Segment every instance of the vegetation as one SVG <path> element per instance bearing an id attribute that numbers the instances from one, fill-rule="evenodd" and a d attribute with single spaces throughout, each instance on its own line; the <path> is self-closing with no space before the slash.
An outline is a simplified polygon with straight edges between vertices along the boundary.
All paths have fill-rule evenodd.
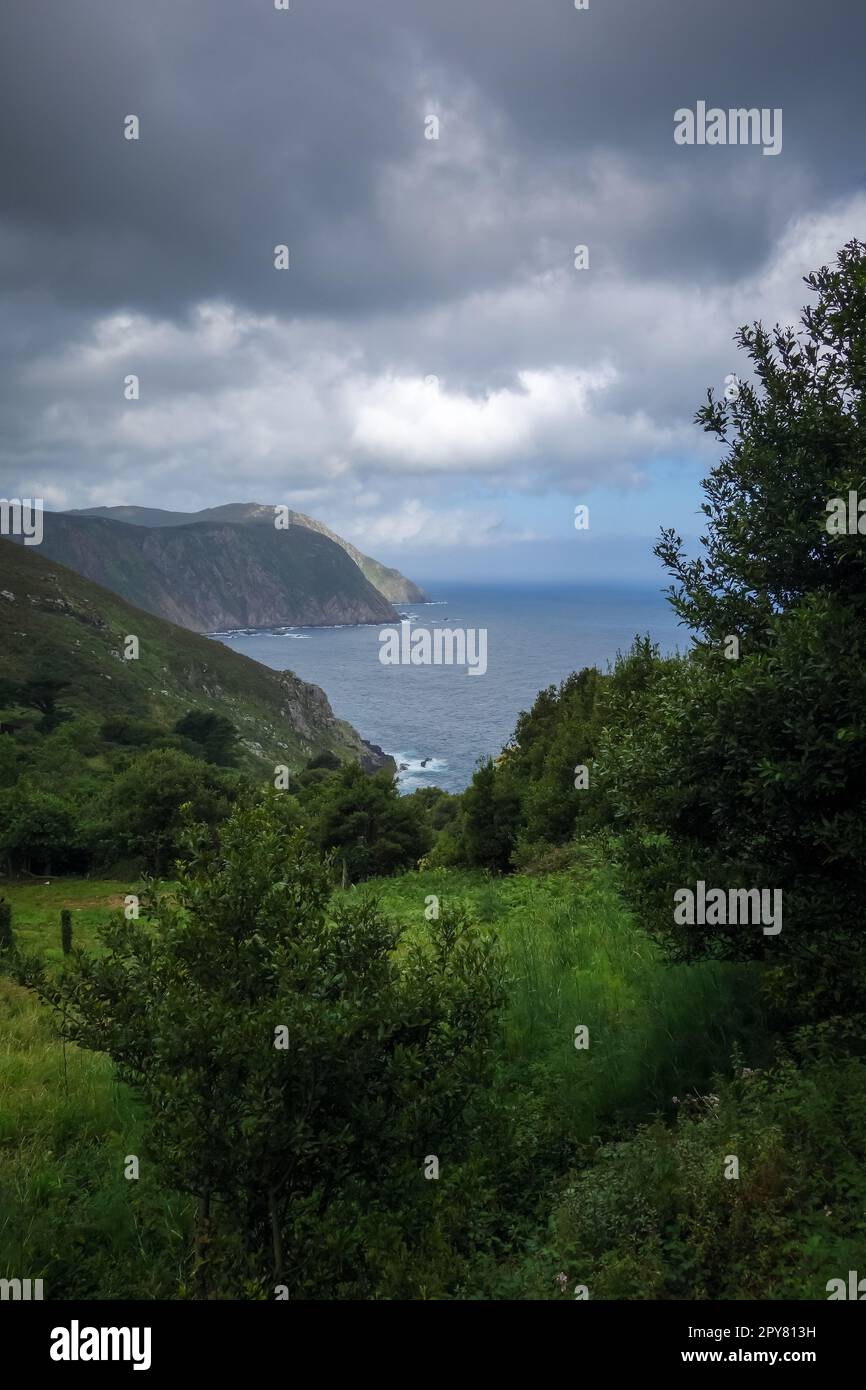
<path id="1" fill-rule="evenodd" d="M 433 791 L 400 798 L 391 777 L 343 766 L 337 749 L 315 749 L 285 789 L 261 788 L 233 763 L 234 736 L 225 724 L 178 711 L 169 728 L 141 705 L 91 717 L 41 671 L 20 672 L 0 766 L 0 849 L 14 874 L 0 905 L 1 997 L 13 1043 L 0 1057 L 0 1274 L 26 1266 L 59 1297 L 412 1298 L 812 1299 L 866 1261 L 866 1018 L 866 938 L 858 874 L 864 835 L 864 561 L 859 529 L 827 530 L 834 499 L 865 488 L 866 246 L 853 242 L 808 283 L 816 297 L 799 334 L 741 329 L 756 377 L 733 401 L 708 402 L 697 417 L 729 450 L 706 483 L 704 556 L 692 561 L 669 531 L 657 546 L 693 649 L 668 660 L 642 637 L 605 672 L 585 670 L 540 693 L 499 758 L 483 761 L 462 798 Z M 766 935 L 758 922 L 676 921 L 675 894 L 698 884 L 782 893 L 782 931 Z M 127 856 L 117 882 L 23 882 L 27 870 L 58 865 L 98 867 Z M 75 912 L 77 952 L 60 953 L 56 909 Z M 69 775 L 61 794 L 45 774 L 65 748 Z M 130 891 L 142 901 L 139 920 L 116 911 Z"/>
<path id="2" fill-rule="evenodd" d="M 11 904 L 4 899 L 0 899 L 0 952 L 9 952 L 14 948 L 15 940 L 12 925 L 12 911 Z"/>
<path id="3" fill-rule="evenodd" d="M 233 725 L 238 739 L 232 751 L 241 770 L 259 779 L 272 773 L 278 763 L 297 771 L 314 755 L 328 750 L 344 762 L 365 758 L 368 751 L 352 727 L 335 719 L 322 692 L 286 672 L 274 672 L 218 643 L 149 614 L 57 563 L 45 559 L 41 547 L 28 547 L 0 538 L 0 649 L 3 653 L 3 678 L 0 682 L 0 744 L 13 743 L 20 774 L 51 735 L 59 740 L 49 752 L 75 751 L 82 737 L 98 764 L 102 742 L 130 747 L 159 733 L 169 746 L 184 747 L 182 734 L 174 734 L 176 722 L 209 713 Z M 138 637 L 138 658 L 124 658 L 127 636 Z M 139 535 L 139 528 L 113 523 L 120 531 Z M 57 767 L 66 763 L 54 763 L 53 791 L 58 787 Z M 5 763 L 9 752 L 0 756 L 0 781 Z"/>
<path id="4" fill-rule="evenodd" d="M 44 514 L 42 551 L 49 559 L 114 590 L 136 608 L 196 631 L 223 631 L 250 626 L 395 621 L 396 611 L 344 549 L 327 535 L 296 524 L 277 529 L 274 508 L 263 508 L 267 524 L 247 524 L 206 516 L 188 525 L 140 526 L 109 518 L 50 512 Z"/>

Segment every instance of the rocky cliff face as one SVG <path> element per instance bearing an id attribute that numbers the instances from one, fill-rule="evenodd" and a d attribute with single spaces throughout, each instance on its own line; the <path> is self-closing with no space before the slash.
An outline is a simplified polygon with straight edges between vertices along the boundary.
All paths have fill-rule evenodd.
<path id="1" fill-rule="evenodd" d="M 193 513 L 183 513 L 132 506 L 87 509 L 66 513 L 72 517 L 95 517 L 147 528 L 163 528 L 198 524 L 225 523 L 274 527 L 274 506 L 254 503 L 231 503 Z M 367 580 L 391 603 L 414 603 L 427 601 L 427 596 L 422 589 L 395 569 L 387 567 L 359 550 L 320 521 L 300 512 L 292 511 L 292 523 L 324 536 L 343 549 L 358 567 Z"/>
<path id="2" fill-rule="evenodd" d="M 282 716 L 299 736 L 309 742 L 311 748 L 322 740 L 323 733 L 327 735 L 328 740 L 352 753 L 365 770 L 371 772 L 385 767 L 396 771 L 394 760 L 379 747 L 361 738 L 350 724 L 336 718 L 324 690 L 315 685 L 301 680 L 290 671 L 276 673 L 276 677 L 285 697 L 281 710 Z"/>
<path id="3" fill-rule="evenodd" d="M 371 584 L 392 603 L 407 603 L 428 602 L 428 596 L 419 586 L 395 569 L 387 567 L 361 552 L 349 542 L 338 536 L 322 523 L 302 513 L 295 512 L 291 515 L 296 523 L 327 537 L 342 547 L 354 561 Z"/>
<path id="4" fill-rule="evenodd" d="M 270 526 L 210 522 L 181 526 L 145 527 L 99 518 L 46 513 L 41 553 L 113 591 L 143 610 L 195 631 L 216 631 L 247 627 L 373 623 L 391 623 L 398 618 L 391 604 L 366 578 L 344 549 L 326 536 L 299 525 L 275 530 L 272 511 Z"/>

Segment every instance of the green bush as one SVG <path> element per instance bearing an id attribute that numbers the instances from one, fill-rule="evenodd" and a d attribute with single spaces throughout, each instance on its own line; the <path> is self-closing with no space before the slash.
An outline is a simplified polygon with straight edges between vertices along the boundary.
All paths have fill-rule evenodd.
<path id="1" fill-rule="evenodd" d="M 298 829 L 288 836 L 278 794 L 236 809 L 220 829 L 218 845 L 204 826 L 188 834 L 173 894 L 155 898 L 146 921 L 117 920 L 102 930 L 102 955 L 77 957 L 75 968 L 38 984 L 41 996 L 53 1004 L 66 1039 L 109 1055 L 146 1106 L 148 1152 L 158 1160 L 166 1185 L 200 1199 L 199 1250 L 216 1238 L 221 1285 L 229 1294 L 245 1278 L 259 1287 L 289 1281 L 293 1297 L 367 1296 L 375 1291 L 375 1270 L 386 1255 L 375 1244 L 394 1241 L 401 1229 L 426 1231 L 436 1215 L 423 1170 L 429 1154 L 454 1163 L 470 1141 L 463 1112 L 488 1073 L 504 993 L 493 939 L 479 934 L 459 908 L 444 911 L 419 940 L 385 918 L 372 900 L 356 895 L 327 919 L 332 874 Z"/>
<path id="2" fill-rule="evenodd" d="M 566 1191 L 553 1212 L 548 1240 L 523 1268 L 525 1296 L 558 1297 L 557 1273 L 566 1273 L 569 1297 L 576 1283 L 586 1285 L 591 1299 L 825 1299 L 827 1282 L 866 1265 L 866 1168 L 863 1136 L 866 1131 L 866 1062 L 853 1056 L 842 1060 L 833 1052 L 800 1067 L 789 1058 L 762 1072 L 740 1067 L 734 1080 L 716 1083 L 712 1093 L 679 1096 L 679 1120 L 673 1128 L 660 1119 L 639 1129 L 633 1137 L 600 1146 Z M 725 1177 L 733 1156 L 739 1160 L 739 1178 Z"/>

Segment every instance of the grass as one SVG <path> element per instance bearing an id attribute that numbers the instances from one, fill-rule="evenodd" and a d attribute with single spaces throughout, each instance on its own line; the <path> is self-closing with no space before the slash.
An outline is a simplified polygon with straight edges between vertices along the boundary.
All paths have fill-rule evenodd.
<path id="1" fill-rule="evenodd" d="M 116 1083 L 108 1060 L 70 1046 L 62 1050 L 49 1013 L 25 990 L 0 977 L 0 1261 L 0 1277 L 43 1278 L 46 1298 L 154 1298 L 171 1296 L 182 1280 L 189 1244 L 190 1202 L 164 1191 L 156 1175 L 143 1160 L 138 1181 L 123 1177 L 127 1155 L 141 1155 L 141 1120 L 129 1091 Z"/>
<path id="2" fill-rule="evenodd" d="M 510 989 L 504 1040 L 505 1064 L 515 1076 L 545 1087 L 565 1131 L 587 1140 L 614 1111 L 631 1121 L 659 1112 L 674 1113 L 676 1100 L 711 1082 L 714 1072 L 727 1071 L 735 1047 L 748 1065 L 762 1065 L 766 1059 L 766 1026 L 759 994 L 760 977 L 757 966 L 714 963 L 670 967 L 621 904 L 612 870 L 595 866 L 584 871 L 494 879 L 477 872 L 442 870 L 413 873 L 367 885 L 379 895 L 384 910 L 420 931 L 428 898 L 461 901 L 497 932 L 507 959 Z M 575 1028 L 588 1028 L 588 1048 L 575 1049 Z"/>
<path id="3" fill-rule="evenodd" d="M 25 950 L 37 953 L 50 964 L 55 965 L 62 961 L 60 938 L 60 912 L 65 907 L 72 912 L 73 945 L 90 951 L 97 946 L 97 928 L 123 907 L 125 895 L 137 890 L 137 884 L 112 879 L 102 880 L 60 877 L 51 879 L 0 880 L 0 894 L 12 905 L 13 927 L 17 943 Z"/>
<path id="4" fill-rule="evenodd" d="M 750 1065 L 760 1064 L 764 1044 L 756 968 L 715 965 L 667 967 L 620 903 L 610 870 L 596 866 L 583 872 L 492 879 L 478 872 L 432 870 L 371 883 L 335 896 L 376 893 L 384 910 L 420 932 L 430 897 L 465 902 L 480 920 L 495 929 L 505 954 L 510 985 L 499 1067 L 506 1087 L 534 1097 L 546 1151 L 567 1154 L 615 1126 L 674 1109 L 672 1098 L 708 1086 L 715 1070 L 726 1070 L 735 1045 Z M 173 1298 L 188 1284 L 192 1202 L 164 1189 L 142 1153 L 142 1120 L 130 1091 L 117 1083 L 107 1059 L 59 1044 L 53 1019 L 32 994 L 0 978 L 0 1277 L 44 1278 L 47 1297 Z M 22 946 L 60 964 L 60 909 L 72 910 L 75 945 L 93 950 L 97 928 L 135 887 L 115 880 L 4 881 L 0 890 L 12 904 L 14 931 Z M 141 1156 L 141 1179 L 128 1182 L 123 1175 L 125 1157 Z M 589 1028 L 589 1048 L 574 1049 L 575 1026 Z"/>

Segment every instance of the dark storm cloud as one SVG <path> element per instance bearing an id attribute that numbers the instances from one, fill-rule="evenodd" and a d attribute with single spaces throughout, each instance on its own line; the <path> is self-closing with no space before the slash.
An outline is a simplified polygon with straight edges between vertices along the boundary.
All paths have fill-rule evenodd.
<path id="1" fill-rule="evenodd" d="M 293 0 L 287 14 L 259 0 L 26 0 L 0 15 L 0 413 L 0 493 L 43 492 L 57 506 L 124 499 L 201 506 L 241 494 L 365 508 L 410 538 L 446 496 L 461 535 L 474 534 L 469 495 L 579 487 L 601 480 L 634 488 L 652 460 L 701 452 L 690 418 L 706 387 L 732 369 L 731 333 L 754 313 L 794 313 L 804 297 L 797 278 L 862 227 L 863 127 L 859 105 L 866 5 L 838 0 L 737 0 L 718 8 L 688 0 L 593 0 L 583 13 L 564 0 Z M 675 146 L 672 113 L 701 99 L 720 106 L 783 108 L 783 151 Z M 142 401 L 127 409 L 119 387 L 128 370 L 142 373 Z M 592 273 L 581 278 L 571 263 L 576 242 L 591 246 Z M 273 270 L 273 247 L 290 245 L 291 271 Z M 122 139 L 127 114 L 141 118 L 140 141 Z M 424 140 L 426 115 L 440 117 L 440 140 Z"/>
<path id="2" fill-rule="evenodd" d="M 866 6 L 742 0 L 713 10 L 688 0 L 636 5 L 630 0 L 596 0 L 585 13 L 560 0 L 376 0 L 294 0 L 290 13 L 275 12 L 266 0 L 79 0 L 61 5 L 31 0 L 5 13 L 0 117 L 6 264 L 16 284 L 50 285 L 58 297 L 103 307 L 121 302 L 169 313 L 201 298 L 220 297 L 286 313 L 358 314 L 370 307 L 406 308 L 537 268 L 548 239 L 568 247 L 574 229 L 558 222 L 557 201 L 592 190 L 591 159 L 624 151 L 639 172 L 676 170 L 681 185 L 650 227 L 608 226 L 609 254 L 650 274 L 673 264 L 689 267 L 756 264 L 792 203 L 791 164 L 827 192 L 835 192 L 863 166 L 861 121 L 855 95 L 866 32 Z M 763 160 L 738 198 L 730 186 L 732 166 L 742 171 L 742 151 L 675 150 L 671 137 L 673 109 L 701 98 L 724 105 L 784 106 L 784 160 Z M 476 170 L 448 145 L 466 139 L 458 123 L 449 130 L 449 104 L 466 99 L 489 139 L 484 158 L 517 168 L 515 195 L 548 177 L 549 213 L 527 245 L 522 220 L 491 226 L 486 237 L 461 237 L 461 219 L 471 222 Z M 432 168 L 424 185 L 412 187 L 415 236 L 409 239 L 386 189 L 389 172 L 427 154 Z M 423 115 L 433 101 L 443 103 L 440 146 L 423 141 Z M 282 240 L 291 245 L 293 273 L 275 281 L 271 247 Z M 130 112 L 142 118 L 141 141 L 122 140 L 122 119 Z"/>

